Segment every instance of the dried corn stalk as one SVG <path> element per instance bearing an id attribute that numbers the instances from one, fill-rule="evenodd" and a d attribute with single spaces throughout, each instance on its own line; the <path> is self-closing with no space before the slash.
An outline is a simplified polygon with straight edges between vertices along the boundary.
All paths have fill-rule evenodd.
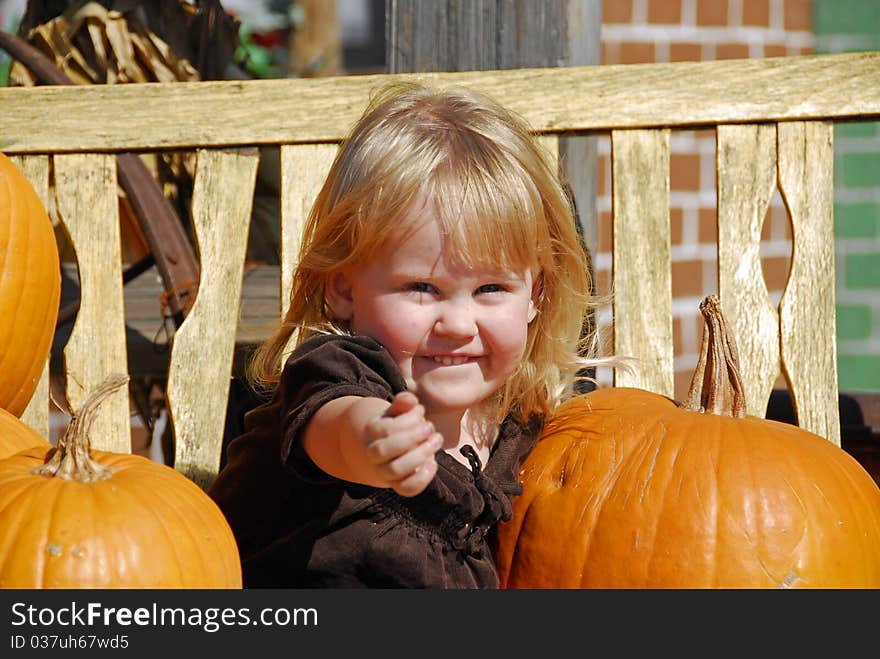
<path id="1" fill-rule="evenodd" d="M 31 29 L 24 38 L 49 58 L 76 84 L 108 84 L 195 81 L 200 79 L 199 73 L 186 58 L 177 56 L 167 42 L 148 28 L 135 11 L 122 11 L 107 8 L 97 2 L 77 3 L 62 14 Z M 142 158 L 160 182 L 165 195 L 182 211 L 185 207 L 194 171 L 194 152 L 179 152 L 142 155 Z M 124 236 L 123 245 L 125 261 L 133 261 L 147 254 L 148 247 L 124 194 L 120 188 L 120 212 Z M 14 60 L 10 73 L 10 86 L 34 86 L 38 81 L 23 64 Z M 189 2 L 181 1 L 181 8 L 187 12 L 197 11 Z M 57 226 L 57 217 L 52 207 L 48 210 Z M 62 252 L 68 251 L 63 240 L 59 240 Z"/>
<path id="2" fill-rule="evenodd" d="M 199 74 L 187 59 L 176 56 L 166 41 L 147 28 L 135 11 L 125 12 L 106 8 L 97 2 L 88 2 L 75 6 L 50 21 L 36 26 L 24 37 L 52 60 L 77 84 L 109 84 L 133 82 L 166 82 L 199 80 Z M 36 84 L 36 79 L 19 62 L 15 62 L 10 73 L 10 82 L 15 85 L 30 86 Z M 192 7 L 187 3 L 182 1 L 181 6 Z"/>

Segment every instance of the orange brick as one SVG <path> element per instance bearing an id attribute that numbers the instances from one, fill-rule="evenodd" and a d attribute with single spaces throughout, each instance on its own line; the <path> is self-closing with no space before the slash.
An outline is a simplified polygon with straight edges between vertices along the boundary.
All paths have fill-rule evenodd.
<path id="1" fill-rule="evenodd" d="M 765 257 L 761 259 L 764 276 L 767 287 L 770 291 L 783 289 L 787 281 L 790 268 L 790 259 L 786 257 Z"/>
<path id="2" fill-rule="evenodd" d="M 699 354 L 701 347 L 701 341 L 705 322 L 696 305 L 691 316 L 686 316 L 687 321 L 692 325 L 692 337 L 691 342 L 683 346 L 683 353 L 688 353 Z"/>
<path id="3" fill-rule="evenodd" d="M 791 225 L 787 210 L 784 205 L 773 205 L 772 203 L 767 212 L 762 229 L 761 236 L 762 240 L 769 240 L 790 239 L 791 235 Z"/>
<path id="4" fill-rule="evenodd" d="M 683 320 L 680 318 L 673 318 L 673 347 L 674 355 L 681 355 L 683 352 L 683 345 L 682 328 Z"/>
<path id="5" fill-rule="evenodd" d="M 677 25 L 681 23 L 681 0 L 648 0 L 647 19 L 649 23 L 658 24 L 673 24 Z"/>
<path id="6" fill-rule="evenodd" d="M 655 44 L 652 42 L 620 42 L 619 63 L 624 64 L 651 63 L 655 62 Z"/>
<path id="7" fill-rule="evenodd" d="M 728 24 L 728 4 L 727 0 L 697 0 L 696 11 L 696 22 L 698 26 L 723 26 Z"/>
<path id="8" fill-rule="evenodd" d="M 812 31 L 812 0 L 784 0 L 784 29 L 790 31 Z"/>
<path id="9" fill-rule="evenodd" d="M 597 156 L 597 163 L 596 167 L 597 173 L 597 185 L 596 189 L 599 196 L 610 195 L 610 160 L 608 155 L 602 154 Z"/>
<path id="10" fill-rule="evenodd" d="M 700 187 L 700 158 L 699 154 L 670 154 L 670 189 L 677 191 L 699 191 Z"/>
<path id="11" fill-rule="evenodd" d="M 602 3 L 602 23 L 631 23 L 632 19 L 632 0 L 617 0 L 619 1 L 606 2 Z"/>
<path id="12" fill-rule="evenodd" d="M 769 207 L 761 226 L 761 241 L 767 241 L 772 240 L 773 236 L 773 226 L 772 207 Z"/>
<path id="13" fill-rule="evenodd" d="M 788 215 L 784 207 L 771 204 L 767 210 L 761 228 L 761 240 L 766 241 L 778 239 L 785 230 L 784 225 L 789 223 Z"/>
<path id="14" fill-rule="evenodd" d="M 703 296 L 705 293 L 703 282 L 703 262 L 700 260 L 689 260 L 683 261 L 673 262 L 671 272 L 673 297 L 699 296 Z"/>
<path id="15" fill-rule="evenodd" d="M 670 207 L 670 220 L 671 242 L 674 245 L 682 244 L 683 240 L 683 210 L 679 207 Z"/>
<path id="16" fill-rule="evenodd" d="M 774 209 L 774 213 L 778 213 L 778 218 L 776 221 L 780 223 L 782 227 L 782 231 L 781 236 L 786 240 L 790 240 L 793 238 L 791 221 L 786 208 L 783 207 L 778 209 Z"/>
<path id="17" fill-rule="evenodd" d="M 682 402 L 686 399 L 693 376 L 692 370 L 684 370 L 682 371 L 675 371 L 674 376 L 674 396 L 675 400 Z"/>
<path id="18" fill-rule="evenodd" d="M 619 44 L 615 42 L 611 43 L 602 41 L 601 46 L 601 51 L 600 55 L 601 59 L 601 64 L 616 64 L 620 63 L 619 48 Z"/>
<path id="19" fill-rule="evenodd" d="M 607 295 L 610 293 L 611 275 L 610 269 L 605 268 L 597 269 L 594 274 L 595 278 L 596 294 L 601 295 Z"/>
<path id="20" fill-rule="evenodd" d="M 769 0 L 748 0 L 743 3 L 742 16 L 742 24 L 748 26 L 769 27 L 770 23 L 770 4 Z"/>
<path id="21" fill-rule="evenodd" d="M 612 234 L 613 222 L 611 212 L 603 211 L 598 214 L 597 239 L 597 243 L 599 252 L 604 253 L 610 253 L 612 249 Z"/>
<path id="22" fill-rule="evenodd" d="M 720 43 L 716 45 L 716 51 L 715 58 L 718 60 L 741 59 L 745 59 L 749 57 L 749 49 L 748 45 L 741 43 L 734 43 L 728 42 L 726 43 Z"/>
<path id="23" fill-rule="evenodd" d="M 779 389 L 787 391 L 789 390 L 788 383 L 785 378 L 785 376 L 781 371 L 775 381 L 773 387 L 775 389 Z M 762 413 L 762 416 L 766 411 L 765 409 Z M 753 412 L 749 411 L 750 414 L 754 414 Z"/>
<path id="24" fill-rule="evenodd" d="M 764 51 L 763 56 L 767 58 L 774 57 L 782 57 L 787 55 L 787 50 L 784 45 L 774 44 L 766 44 L 763 49 Z"/>
<path id="25" fill-rule="evenodd" d="M 717 213 L 715 208 L 701 208 L 698 212 L 698 240 L 700 244 L 716 244 L 718 239 L 717 224 Z"/>
<path id="26" fill-rule="evenodd" d="M 702 45 L 697 43 L 670 43 L 669 48 L 669 59 L 671 62 L 690 61 L 702 61 Z"/>

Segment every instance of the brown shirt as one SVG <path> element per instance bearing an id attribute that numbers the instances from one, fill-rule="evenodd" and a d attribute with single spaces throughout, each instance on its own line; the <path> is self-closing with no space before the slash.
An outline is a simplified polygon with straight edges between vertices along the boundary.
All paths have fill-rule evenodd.
<path id="1" fill-rule="evenodd" d="M 374 396 L 390 401 L 406 384 L 385 348 L 370 338 L 321 335 L 309 339 L 289 357 L 273 400 L 247 413 L 244 433 L 229 445 L 228 462 L 209 492 L 228 518 L 239 545 L 245 587 L 497 588 L 498 576 L 487 539 L 497 522 L 511 517 L 511 498 L 522 491 L 518 478 L 519 466 L 536 441 L 542 425 L 539 416 L 522 425 L 509 417 L 503 424 L 484 470 L 474 451 L 467 453 L 470 469 L 443 451 L 437 452 L 438 473 L 424 491 L 415 497 L 402 497 L 390 489 L 370 487 L 337 479 L 320 470 L 303 451 L 300 434 L 313 413 L 328 401 L 345 395 Z"/>

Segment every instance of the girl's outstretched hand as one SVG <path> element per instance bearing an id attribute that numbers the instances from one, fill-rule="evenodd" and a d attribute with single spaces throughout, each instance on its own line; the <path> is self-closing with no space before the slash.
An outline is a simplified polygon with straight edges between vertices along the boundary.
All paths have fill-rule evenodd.
<path id="1" fill-rule="evenodd" d="M 403 496 L 419 495 L 433 478 L 437 469 L 435 454 L 442 448 L 443 438 L 434 428 L 433 424 L 425 418 L 425 412 L 416 395 L 410 392 L 401 392 L 395 396 L 386 412 L 368 422 L 365 428 L 365 447 L 368 460 L 373 469 L 376 480 Z"/>

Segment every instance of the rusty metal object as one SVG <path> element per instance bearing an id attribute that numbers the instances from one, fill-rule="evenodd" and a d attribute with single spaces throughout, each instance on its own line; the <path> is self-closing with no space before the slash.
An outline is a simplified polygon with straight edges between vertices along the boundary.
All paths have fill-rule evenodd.
<path id="1" fill-rule="evenodd" d="M 167 302 L 169 314 L 178 327 L 194 302 L 199 274 L 199 265 L 192 245 L 176 212 L 162 191 L 158 183 L 141 159 L 135 153 L 119 153 L 116 157 L 119 184 L 126 193 L 148 243 L 166 292 L 162 300 Z M 67 85 L 74 84 L 67 75 L 39 50 L 21 38 L 0 30 L 0 47 L 25 66 L 42 84 L 55 85 Z M 64 321 L 59 317 L 59 324 Z"/>

